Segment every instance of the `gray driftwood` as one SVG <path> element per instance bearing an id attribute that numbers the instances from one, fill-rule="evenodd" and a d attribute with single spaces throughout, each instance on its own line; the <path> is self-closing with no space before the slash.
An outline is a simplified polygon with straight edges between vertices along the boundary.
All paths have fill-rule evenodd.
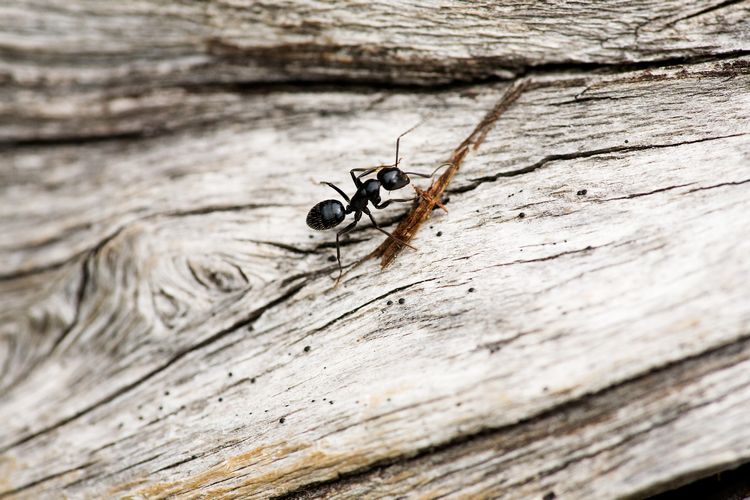
<path id="1" fill-rule="evenodd" d="M 750 461 L 750 7 L 748 1 L 704 2 L 671 1 L 484 4 L 366 2 L 335 6 L 310 2 L 9 0 L 0 5 L 0 128 L 0 497 L 300 496 L 305 497 L 449 496 L 595 498 L 642 497 Z M 437 210 L 412 242 L 419 251 L 404 251 L 385 271 L 372 259 L 351 270 L 334 290 L 333 235 L 313 233 L 303 223 L 309 206 L 335 194 L 317 181 L 332 180 L 351 190 L 347 169 L 391 161 L 395 136 L 421 120 L 423 124 L 403 139 L 404 166 L 426 172 L 442 162 L 483 122 L 480 133 L 447 192 L 448 215 Z M 347 266 L 368 255 L 383 239 L 365 223 L 345 243 L 342 255 Z M 391 230 L 409 208 L 401 206 L 375 214 Z"/>

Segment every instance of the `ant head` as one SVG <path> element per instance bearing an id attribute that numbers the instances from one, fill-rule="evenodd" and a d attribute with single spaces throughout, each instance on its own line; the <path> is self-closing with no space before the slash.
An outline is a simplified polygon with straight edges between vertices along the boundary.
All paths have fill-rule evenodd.
<path id="1" fill-rule="evenodd" d="M 384 189 L 391 191 L 400 189 L 409 184 L 410 182 L 408 175 L 396 167 L 383 168 L 377 173 L 377 177 Z"/>
<path id="2" fill-rule="evenodd" d="M 333 228 L 342 222 L 346 215 L 346 211 L 342 203 L 337 200 L 325 200 L 315 205 L 309 212 L 307 216 L 306 222 L 309 227 L 316 230 L 321 230 Z"/>

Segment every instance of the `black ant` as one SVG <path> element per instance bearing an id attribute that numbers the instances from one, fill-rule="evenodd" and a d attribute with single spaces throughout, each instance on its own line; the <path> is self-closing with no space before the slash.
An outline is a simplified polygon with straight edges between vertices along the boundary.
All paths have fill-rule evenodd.
<path id="1" fill-rule="evenodd" d="M 337 186 L 329 182 L 322 182 L 336 191 L 348 203 L 345 207 L 340 201 L 331 199 L 322 201 L 315 205 L 309 212 L 306 219 L 307 225 L 311 228 L 317 230 L 330 229 L 340 224 L 348 214 L 354 213 L 354 221 L 336 233 L 336 257 L 338 265 L 339 273 L 336 283 L 340 280 L 343 273 L 340 256 L 340 237 L 354 229 L 360 220 L 363 213 L 367 215 L 376 229 L 396 241 L 415 250 L 413 246 L 401 240 L 379 226 L 368 208 L 368 203 L 372 203 L 375 209 L 383 209 L 393 202 L 411 202 L 416 198 L 400 199 L 390 199 L 381 203 L 380 188 L 390 191 L 401 189 L 410 183 L 409 175 L 431 179 L 440 168 L 450 164 L 440 165 L 431 175 L 415 172 L 404 172 L 398 166 L 400 162 L 399 156 L 399 144 L 402 137 L 413 130 L 415 126 L 400 135 L 396 141 L 396 163 L 365 168 L 356 168 L 349 171 L 357 190 L 351 199 Z M 377 171 L 376 178 L 363 181 L 360 179 Z M 421 190 L 416 191 L 421 196 L 426 196 Z M 358 176 L 354 172 L 362 172 Z"/>

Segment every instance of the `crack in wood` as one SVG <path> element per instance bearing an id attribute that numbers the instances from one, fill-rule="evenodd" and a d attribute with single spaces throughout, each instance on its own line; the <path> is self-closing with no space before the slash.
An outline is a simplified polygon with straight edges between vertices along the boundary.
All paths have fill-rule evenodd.
<path id="1" fill-rule="evenodd" d="M 612 201 L 632 199 L 645 196 L 649 196 L 651 195 L 669 191 L 680 188 L 690 186 L 696 183 L 684 183 L 686 184 L 681 184 L 670 186 L 660 188 L 645 192 L 633 193 L 628 195 L 616 197 L 594 200 L 596 202 L 607 202 Z"/>
<path id="2" fill-rule="evenodd" d="M 680 184 L 660 188 L 645 192 L 633 193 L 628 195 L 610 198 L 598 199 L 592 199 L 591 201 L 598 203 L 632 199 L 670 191 L 681 188 L 696 185 L 695 181 L 690 183 Z M 714 189 L 722 187 L 742 185 L 750 182 L 750 178 L 745 180 L 725 182 L 713 185 L 694 188 L 686 191 L 684 194 L 689 194 L 701 191 Z M 747 134 L 739 134 L 743 136 Z"/>
<path id="3" fill-rule="evenodd" d="M 88 462 L 79 466 L 48 475 L 21 486 L 15 488 L 10 490 L 0 491 L 0 498 L 4 498 L 16 495 L 44 483 L 66 475 L 70 473 L 85 469 L 95 464 L 97 462 Z"/>
<path id="4" fill-rule="evenodd" d="M 699 191 L 709 190 L 718 188 L 722 187 L 742 185 L 750 182 L 750 179 L 744 179 L 746 180 L 726 182 L 709 186 L 700 187 L 689 190 L 687 193 L 691 193 Z"/>
<path id="5" fill-rule="evenodd" d="M 350 316 L 365 307 L 369 305 L 393 294 L 413 287 L 419 284 L 436 280 L 438 278 L 429 278 L 395 288 L 388 291 L 334 318 L 323 325 L 316 328 L 291 344 L 289 345 L 294 345 L 304 341 L 304 340 L 313 335 L 328 328 L 339 321 Z"/>
<path id="6" fill-rule="evenodd" d="M 250 239 L 245 239 L 241 241 L 246 241 L 254 243 L 260 245 L 266 245 L 281 249 L 295 254 L 308 255 L 315 255 L 319 253 L 318 251 L 321 247 L 321 245 L 318 245 L 312 249 L 302 248 L 296 246 L 281 242 L 269 241 Z"/>
<path id="7" fill-rule="evenodd" d="M 643 70 L 695 65 L 708 62 L 736 59 L 750 54 L 750 50 L 741 49 L 708 54 L 684 56 L 673 56 L 642 61 L 609 63 L 578 61 L 517 65 L 505 77 L 496 71 L 503 63 L 502 58 L 495 63 L 488 60 L 486 65 L 492 72 L 474 77 L 424 82 L 393 82 L 354 77 L 349 78 L 299 79 L 270 83 L 263 81 L 240 81 L 236 82 L 208 81 L 193 84 L 185 83 L 176 84 L 173 88 L 187 89 L 193 92 L 208 91 L 241 94 L 258 94 L 335 91 L 339 92 L 366 93 L 383 90 L 434 93 L 461 89 L 479 85 L 488 85 L 500 82 L 513 82 L 533 77 L 552 76 L 558 74 L 589 76 L 593 74 L 617 74 Z M 29 148 L 81 145 L 111 141 L 121 141 L 147 139 L 169 134 L 181 129 L 205 127 L 210 123 L 192 123 L 169 127 L 165 126 L 146 130 L 121 132 L 104 132 L 92 135 L 62 135 L 47 137 L 0 139 L 0 149 Z M 154 88 L 163 89 L 162 84 Z M 152 89 L 148 86 L 142 92 Z"/>
<path id="8" fill-rule="evenodd" d="M 683 17 L 681 17 L 664 25 L 664 28 L 672 27 L 673 26 L 680 22 L 686 21 L 706 14 L 714 12 L 718 10 L 726 8 L 739 3 L 743 3 L 747 0 L 726 0 L 715 5 L 704 8 L 696 12 Z"/>
<path id="9" fill-rule="evenodd" d="M 335 478 L 311 483 L 274 497 L 276 499 L 311 498 L 325 494 L 328 490 L 351 481 L 355 482 L 369 476 L 379 474 L 395 466 L 407 466 L 427 457 L 459 449 L 480 441 L 507 434 L 513 434 L 516 429 L 543 424 L 547 419 L 556 418 L 566 421 L 565 415 L 599 406 L 597 401 L 632 387 L 652 387 L 656 382 L 687 375 L 688 379 L 683 385 L 689 383 L 691 378 L 697 378 L 712 371 L 703 362 L 713 360 L 717 365 L 714 370 L 737 363 L 737 357 L 747 359 L 750 352 L 750 333 L 746 333 L 729 341 L 683 358 L 668 362 L 615 383 L 611 385 L 549 407 L 509 425 L 483 429 L 477 432 L 460 436 L 443 443 L 417 450 L 411 453 L 374 462 L 358 469 L 338 474 Z M 658 488 L 664 489 L 673 485 L 671 482 Z M 547 433 L 557 431 L 548 428 Z M 697 373 L 690 373 L 694 368 Z M 580 421 L 577 426 L 584 425 Z"/>
<path id="10" fill-rule="evenodd" d="M 552 162 L 572 160 L 586 158 L 613 153 L 624 153 L 654 149 L 672 148 L 686 145 L 749 135 L 748 133 L 739 133 L 720 136 L 704 138 L 673 143 L 624 146 L 616 146 L 586 151 L 580 151 L 569 153 L 563 153 L 548 155 L 531 165 L 518 169 L 499 173 L 469 180 L 473 183 L 451 190 L 450 193 L 464 193 L 475 189 L 484 183 L 490 182 L 494 182 L 501 178 L 514 177 L 530 173 L 539 169 Z"/>
<path id="11" fill-rule="evenodd" d="M 190 462 L 201 457 L 196 455 L 192 455 L 189 457 L 176 462 L 174 462 L 154 471 L 154 474 L 180 466 Z"/>
<path id="12" fill-rule="evenodd" d="M 610 242 L 602 245 L 594 246 L 590 245 L 584 248 L 566 251 L 551 255 L 532 259 L 520 260 L 495 264 L 488 267 L 504 267 L 519 264 L 524 264 L 548 261 L 562 257 L 582 253 L 587 253 L 593 250 L 609 246 L 614 245 L 614 242 Z"/>
<path id="13" fill-rule="evenodd" d="M 126 471 L 157 459 L 164 454 L 162 452 L 157 454 L 133 463 L 123 468 L 113 471 L 108 475 L 112 476 Z"/>

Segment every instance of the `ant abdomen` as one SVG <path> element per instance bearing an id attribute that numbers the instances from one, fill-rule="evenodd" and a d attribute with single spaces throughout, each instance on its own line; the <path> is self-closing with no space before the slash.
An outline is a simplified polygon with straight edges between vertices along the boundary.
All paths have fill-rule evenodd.
<path id="1" fill-rule="evenodd" d="M 342 222 L 346 216 L 346 212 L 342 203 L 336 200 L 325 200 L 315 205 L 309 212 L 305 221 L 309 227 L 316 230 L 323 230 L 333 228 Z"/>

